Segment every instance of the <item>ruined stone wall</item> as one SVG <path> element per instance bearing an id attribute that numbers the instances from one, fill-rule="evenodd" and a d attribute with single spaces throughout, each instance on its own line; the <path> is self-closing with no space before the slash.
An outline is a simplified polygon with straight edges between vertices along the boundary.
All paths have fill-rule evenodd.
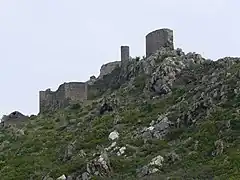
<path id="1" fill-rule="evenodd" d="M 65 88 L 65 98 L 69 99 L 68 98 L 72 101 L 82 101 L 87 99 L 87 85 L 86 83 L 78 82 L 69 82 L 71 83 L 66 83 L 64 84 Z"/>
<path id="2" fill-rule="evenodd" d="M 167 47 L 171 49 L 174 49 L 173 40 L 173 31 L 170 29 L 164 28 L 166 29 L 162 29 L 156 30 L 154 31 L 149 33 L 146 37 L 146 57 L 148 57 L 155 53 L 158 50 L 162 47 Z"/>
<path id="3" fill-rule="evenodd" d="M 4 122 L 2 122 L 3 124 L 1 125 L 6 126 L 13 125 L 17 127 L 21 127 L 25 123 L 28 121 L 29 117 L 24 115 L 17 111 L 13 112 L 10 114 L 6 116 L 3 116 L 5 117 L 1 120 Z"/>
<path id="4" fill-rule="evenodd" d="M 25 124 L 28 120 L 28 119 L 26 116 L 25 118 L 11 119 L 8 120 L 3 122 L 4 124 L 4 126 L 15 125 L 13 126 L 20 127 Z"/>
<path id="5" fill-rule="evenodd" d="M 48 89 L 45 91 L 40 91 L 40 97 L 39 95 L 40 101 L 40 112 L 45 112 L 50 110 L 54 110 L 66 107 L 67 106 L 73 102 L 83 101 L 83 100 L 87 99 L 87 85 L 86 83 L 76 82 L 73 82 L 69 83 L 65 83 L 59 86 L 59 88 L 55 92 Z"/>
<path id="6" fill-rule="evenodd" d="M 54 96 L 54 92 L 53 92 L 49 89 L 45 90 L 47 91 L 40 91 L 39 96 L 39 102 L 40 112 L 41 112 L 45 111 L 50 108 L 50 105 L 53 104 Z"/>

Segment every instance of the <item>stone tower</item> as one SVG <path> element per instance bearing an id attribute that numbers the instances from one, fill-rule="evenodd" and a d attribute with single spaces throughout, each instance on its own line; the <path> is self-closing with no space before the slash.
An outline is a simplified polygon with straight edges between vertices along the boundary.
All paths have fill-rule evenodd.
<path id="1" fill-rule="evenodd" d="M 167 47 L 171 49 L 174 49 L 173 40 L 173 30 L 165 28 L 164 29 L 160 29 L 153 31 L 148 34 L 147 33 L 146 40 L 146 57 L 148 57 L 155 53 L 158 50 L 162 47 Z"/>
<path id="2" fill-rule="evenodd" d="M 129 46 L 121 46 L 121 63 L 124 67 L 124 64 L 127 64 L 130 58 Z"/>

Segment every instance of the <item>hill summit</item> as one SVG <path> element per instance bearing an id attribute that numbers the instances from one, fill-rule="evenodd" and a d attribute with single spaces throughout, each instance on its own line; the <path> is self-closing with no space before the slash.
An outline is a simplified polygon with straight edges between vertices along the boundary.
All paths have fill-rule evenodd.
<path id="1" fill-rule="evenodd" d="M 240 179 L 240 138 L 240 58 L 227 57 L 214 61 L 207 59 L 196 53 L 185 53 L 181 49 L 173 47 L 173 41 L 172 30 L 164 29 L 160 31 L 154 31 L 146 36 L 146 44 L 147 52 L 146 57 L 130 58 L 128 46 L 122 46 L 121 62 L 115 62 L 113 66 L 103 65 L 103 69 L 108 67 L 106 71 L 97 78 L 93 77 L 87 82 L 82 83 L 83 93 L 78 93 L 78 85 L 73 88 L 68 84 L 60 91 L 42 95 L 42 111 L 36 116 L 32 116 L 19 125 L 9 124 L 0 128 L 0 172 L 2 180 L 56 180 L 89 180 L 93 179 L 112 180 L 120 180 L 124 179 L 131 180 L 153 180 L 198 179 L 202 180 L 213 179 Z"/>

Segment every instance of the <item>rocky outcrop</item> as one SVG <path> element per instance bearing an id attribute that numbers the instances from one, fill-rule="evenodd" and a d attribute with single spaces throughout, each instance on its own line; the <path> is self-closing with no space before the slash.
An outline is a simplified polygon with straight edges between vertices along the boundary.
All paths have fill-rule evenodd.
<path id="1" fill-rule="evenodd" d="M 168 133 L 171 126 L 173 126 L 173 123 L 168 120 L 167 116 L 161 115 L 159 115 L 158 119 L 155 121 L 153 121 L 151 122 L 149 127 L 146 127 L 142 129 L 140 133 L 143 139 L 145 140 L 155 138 L 160 139 L 164 139 L 165 137 Z"/>
<path id="2" fill-rule="evenodd" d="M 187 55 L 180 49 L 173 50 L 169 50 L 165 48 L 161 48 L 161 49 L 151 56 L 144 61 L 142 61 L 141 69 L 143 69 L 143 71 L 146 75 L 150 75 L 151 77 L 150 81 L 148 83 L 147 88 L 154 91 L 155 92 L 160 95 L 165 95 L 172 92 L 171 91 L 171 90 L 173 83 L 176 79 L 178 74 L 184 69 L 188 68 L 197 64 L 202 64 L 205 60 L 205 59 L 201 57 L 201 55 L 194 53 L 188 53 Z"/>
<path id="3" fill-rule="evenodd" d="M 140 169 L 137 170 L 138 176 L 139 178 L 149 175 L 153 174 L 159 171 L 163 165 L 164 159 L 161 155 L 156 156 L 158 157 L 153 158 L 149 164 L 145 166 Z"/>
<path id="4" fill-rule="evenodd" d="M 110 74 L 115 68 L 120 67 L 121 63 L 120 61 L 114 61 L 116 62 L 112 62 L 102 65 L 100 70 L 100 74 L 98 78 L 98 79 L 102 79 L 105 75 Z"/>

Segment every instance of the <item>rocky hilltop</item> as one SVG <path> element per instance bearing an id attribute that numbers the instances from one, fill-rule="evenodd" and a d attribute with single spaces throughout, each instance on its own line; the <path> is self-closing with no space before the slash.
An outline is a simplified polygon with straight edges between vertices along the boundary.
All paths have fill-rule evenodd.
<path id="1" fill-rule="evenodd" d="M 178 179 L 198 179 L 202 180 L 217 179 L 240 179 L 240 150 L 240 83 L 240 59 L 228 57 L 214 61 L 206 59 L 196 53 L 185 53 L 180 49 L 162 47 L 148 57 L 144 58 L 133 58 L 124 65 L 118 66 L 100 78 L 94 80 L 93 86 L 101 87 L 102 91 L 96 94 L 86 101 L 70 105 L 64 108 L 30 117 L 23 127 L 5 126 L 0 129 L 0 172 L 2 180 L 56 180 L 84 180 L 97 179 L 108 180 L 137 179 L 141 180 Z"/>

